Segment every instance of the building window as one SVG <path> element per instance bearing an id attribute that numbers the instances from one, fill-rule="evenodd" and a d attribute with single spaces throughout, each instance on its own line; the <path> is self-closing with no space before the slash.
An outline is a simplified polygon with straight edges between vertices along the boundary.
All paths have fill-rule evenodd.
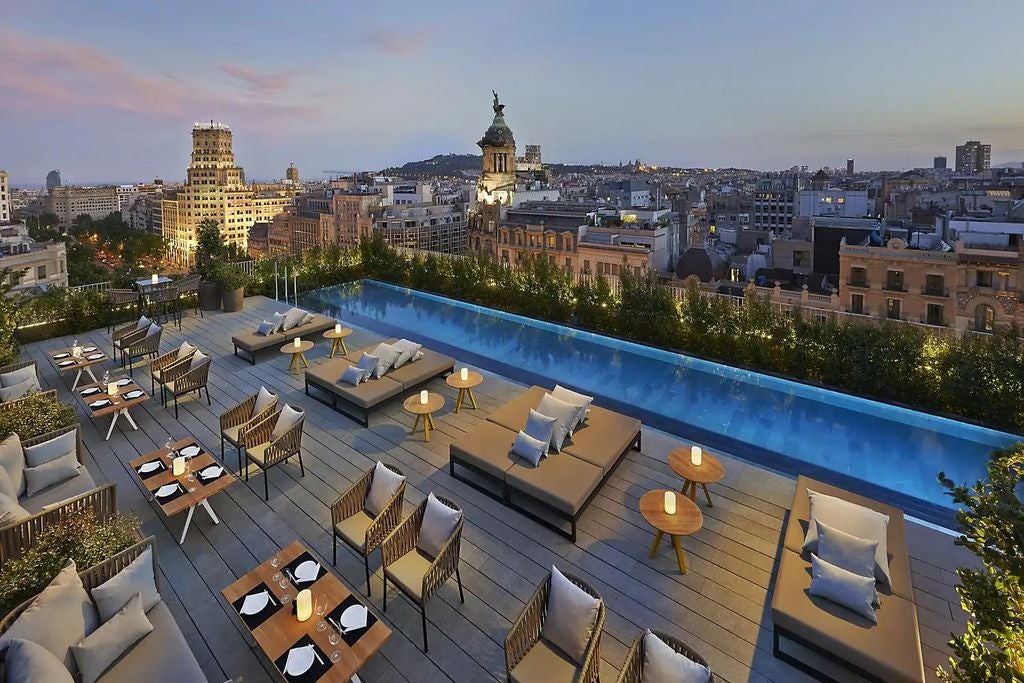
<path id="1" fill-rule="evenodd" d="M 36 279 L 41 281 L 47 279 L 47 270 L 45 265 L 38 265 L 37 270 Z"/>
<path id="2" fill-rule="evenodd" d="M 864 294 L 852 294 L 850 301 L 850 312 L 856 314 L 864 314 Z"/>
<path id="3" fill-rule="evenodd" d="M 588 274 L 591 272 L 589 260 L 584 260 L 583 271 L 583 272 Z"/>
<path id="4" fill-rule="evenodd" d="M 850 271 L 850 285 L 854 286 L 863 287 L 867 286 L 866 270 L 862 267 L 853 267 Z"/>
<path id="5" fill-rule="evenodd" d="M 901 319 L 901 299 L 889 298 L 887 300 L 887 307 L 886 312 L 887 318 L 897 320 Z"/>
<path id="6" fill-rule="evenodd" d="M 902 271 L 894 270 L 887 270 L 886 289 L 892 291 L 904 291 L 904 275 Z"/>
<path id="7" fill-rule="evenodd" d="M 793 251 L 793 268 L 802 267 L 808 264 L 809 259 L 808 256 L 808 252 L 800 251 Z"/>
<path id="8" fill-rule="evenodd" d="M 979 304 L 975 309 L 975 330 L 979 332 L 993 332 L 995 328 L 995 313 L 993 307 L 986 304 Z"/>
<path id="9" fill-rule="evenodd" d="M 976 274 L 976 286 L 990 288 L 993 286 L 993 271 L 988 271 L 978 270 Z"/>
<path id="10" fill-rule="evenodd" d="M 945 296 L 944 279 L 943 275 L 936 275 L 930 274 L 926 276 L 925 291 L 925 295 L 938 296 Z"/>
<path id="11" fill-rule="evenodd" d="M 943 307 L 941 304 L 928 303 L 926 310 L 926 322 L 930 325 L 942 326 L 945 325 Z"/>

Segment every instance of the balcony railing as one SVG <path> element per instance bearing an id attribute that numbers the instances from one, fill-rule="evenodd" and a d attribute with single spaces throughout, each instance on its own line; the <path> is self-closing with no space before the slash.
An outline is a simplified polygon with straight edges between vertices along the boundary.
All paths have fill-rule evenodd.
<path id="1" fill-rule="evenodd" d="M 907 288 L 904 283 L 890 282 L 886 282 L 883 288 L 885 291 L 894 292 L 899 292 L 903 293 L 907 292 Z"/>
<path id="2" fill-rule="evenodd" d="M 864 288 L 869 288 L 869 286 L 866 279 L 852 279 L 847 282 L 847 286 L 853 287 Z"/>

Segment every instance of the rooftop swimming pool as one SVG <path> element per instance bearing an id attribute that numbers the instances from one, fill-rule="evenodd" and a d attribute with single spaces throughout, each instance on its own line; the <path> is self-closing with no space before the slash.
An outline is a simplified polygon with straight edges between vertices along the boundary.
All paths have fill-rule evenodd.
<path id="1" fill-rule="evenodd" d="M 467 362 L 515 379 L 550 387 L 556 382 L 597 397 L 599 403 L 640 418 L 644 423 L 767 466 L 834 482 L 892 502 L 915 516 L 949 525 L 952 507 L 935 476 L 942 469 L 956 481 L 974 481 L 983 476 L 990 451 L 1017 441 L 1018 436 L 637 344 L 374 281 L 361 281 L 308 292 L 299 296 L 299 304 L 389 335 L 408 337 Z"/>

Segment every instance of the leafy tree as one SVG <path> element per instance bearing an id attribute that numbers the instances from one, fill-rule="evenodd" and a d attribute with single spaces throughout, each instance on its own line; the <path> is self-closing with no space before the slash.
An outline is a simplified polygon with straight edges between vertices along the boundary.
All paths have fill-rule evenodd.
<path id="1" fill-rule="evenodd" d="M 201 275 L 204 281 L 213 282 L 215 277 L 216 263 L 227 256 L 227 250 L 220 233 L 220 227 L 217 221 L 212 219 L 205 219 L 198 225 L 194 271 Z"/>
<path id="2" fill-rule="evenodd" d="M 16 302 L 10 295 L 12 287 L 11 282 L 11 268 L 0 269 L 0 365 L 5 365 L 15 360 L 19 353 L 19 347 L 15 335 L 17 320 L 16 316 L 18 308 Z"/>
<path id="3" fill-rule="evenodd" d="M 1024 680 L 1024 505 L 1020 496 L 1024 479 L 1024 442 L 994 453 L 988 465 L 987 479 L 979 481 L 972 488 L 956 483 L 940 472 L 938 479 L 959 507 L 957 518 L 964 533 L 955 542 L 965 547 L 981 560 L 981 569 L 958 568 L 960 583 L 956 588 L 963 608 L 971 617 L 964 634 L 953 636 L 950 643 L 953 652 L 948 669 L 939 667 L 938 673 L 941 680 L 963 682 Z"/>

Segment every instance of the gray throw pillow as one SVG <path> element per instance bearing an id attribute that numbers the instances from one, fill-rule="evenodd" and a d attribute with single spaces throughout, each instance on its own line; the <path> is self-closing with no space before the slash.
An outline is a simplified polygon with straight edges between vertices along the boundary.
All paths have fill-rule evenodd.
<path id="1" fill-rule="evenodd" d="M 141 316 L 137 324 L 136 330 L 142 330 L 148 328 L 152 322 L 145 316 Z"/>
<path id="2" fill-rule="evenodd" d="M 601 601 L 593 597 L 574 584 L 553 565 L 551 575 L 551 587 L 548 598 L 547 613 L 541 632 L 542 637 L 556 646 L 571 659 L 578 664 L 582 663 L 585 651 L 595 627 Z"/>
<path id="3" fill-rule="evenodd" d="M 27 380 L 37 380 L 36 368 L 33 364 L 7 373 L 0 374 L 0 386 L 5 387 L 11 387 L 22 383 Z"/>
<path id="4" fill-rule="evenodd" d="M 17 618 L 0 639 L 0 643 L 17 638 L 31 641 L 42 646 L 63 662 L 72 673 L 78 671 L 70 648 L 77 644 L 96 629 L 99 623 L 96 609 L 83 586 L 74 562 L 70 560 L 50 583 Z"/>
<path id="5" fill-rule="evenodd" d="M 95 683 L 110 666 L 116 660 L 139 641 L 153 631 L 154 627 L 143 611 L 141 597 L 137 595 L 130 599 L 124 607 L 87 637 L 71 649 L 81 674 L 82 683 Z"/>
<path id="6" fill-rule="evenodd" d="M 822 521 L 832 527 L 858 538 L 877 542 L 874 576 L 883 586 L 892 587 L 888 563 L 887 544 L 888 515 L 876 511 L 849 501 L 808 489 L 809 504 L 809 525 L 802 549 L 811 553 L 818 553 L 817 525 L 815 521 Z"/>
<path id="7" fill-rule="evenodd" d="M 29 467 L 25 469 L 26 487 L 26 496 L 30 497 L 43 490 L 71 479 L 78 475 L 80 471 L 80 464 L 75 455 L 71 453 L 36 467 Z"/>
<path id="8" fill-rule="evenodd" d="M 417 548 L 432 558 L 437 557 L 453 533 L 462 515 L 461 511 L 454 509 L 443 503 L 431 492 L 428 496 L 417 543 Z"/>
<path id="9" fill-rule="evenodd" d="M 25 467 L 25 458 L 20 437 L 14 432 L 0 443 L 0 465 L 6 472 L 12 483 L 16 498 L 21 496 L 25 489 L 24 471 Z"/>
<path id="10" fill-rule="evenodd" d="M 6 469 L 0 465 L 0 494 L 9 496 L 11 498 L 17 500 L 19 493 L 16 488 Z"/>
<path id="11" fill-rule="evenodd" d="M 29 640 L 19 639 L 11 639 L 5 643 L 5 649 L 0 653 L 3 657 L 3 665 L 1 669 L 5 683 L 75 683 L 72 675 L 62 662 L 42 646 Z"/>
<path id="12" fill-rule="evenodd" d="M 180 346 L 178 350 L 176 358 L 181 359 L 186 357 L 195 352 L 198 349 L 185 340 Z"/>
<path id="13" fill-rule="evenodd" d="M 286 403 L 282 409 L 272 430 L 271 435 L 272 440 L 276 439 L 282 436 L 302 420 L 304 413 L 291 407 Z"/>
<path id="14" fill-rule="evenodd" d="M 376 378 L 382 377 L 387 371 L 391 369 L 399 355 L 400 351 L 390 344 L 386 343 L 381 343 L 370 353 L 379 359 L 372 375 Z"/>
<path id="15" fill-rule="evenodd" d="M 709 669 L 678 652 L 649 630 L 645 630 L 643 644 L 644 659 L 642 668 L 643 676 L 643 683 L 708 683 L 711 673 Z"/>
<path id="16" fill-rule="evenodd" d="M 537 412 L 547 416 L 557 418 L 553 429 L 551 439 L 551 448 L 556 452 L 560 452 L 564 441 L 569 432 L 569 428 L 575 418 L 578 407 L 560 400 L 549 394 L 545 394 L 537 406 Z"/>
<path id="17" fill-rule="evenodd" d="M 256 334 L 263 336 L 268 336 L 274 332 L 275 323 L 265 320 L 263 320 L 256 331 Z"/>
<path id="18" fill-rule="evenodd" d="M 530 462 L 533 466 L 537 466 L 546 453 L 550 444 L 550 440 L 540 440 L 521 430 L 518 434 L 512 448 L 512 452 Z"/>
<path id="19" fill-rule="evenodd" d="M 349 365 L 343 372 L 340 381 L 351 385 L 356 386 L 365 380 L 367 376 L 365 370 L 353 365 Z"/>
<path id="20" fill-rule="evenodd" d="M 374 519 L 382 513 L 387 503 L 405 480 L 405 477 L 394 472 L 378 461 L 375 466 L 369 490 L 364 503 L 365 511 Z"/>
<path id="21" fill-rule="evenodd" d="M 834 528 L 819 520 L 815 520 L 818 530 L 818 542 L 817 555 L 823 560 L 858 575 L 874 578 L 875 556 L 878 542 L 861 539 Z"/>
<path id="22" fill-rule="evenodd" d="M 152 548 L 147 548 L 126 567 L 102 584 L 92 589 L 91 594 L 99 613 L 100 619 L 105 622 L 122 609 L 136 594 L 141 596 L 143 611 L 148 612 L 162 599 L 155 585 Z"/>
<path id="23" fill-rule="evenodd" d="M 296 327 L 300 324 L 305 313 L 303 310 L 294 307 L 288 310 L 284 317 L 282 328 L 283 331 L 288 331 Z"/>
<path id="24" fill-rule="evenodd" d="M 306 312 L 303 316 L 302 320 L 299 324 L 302 326 L 309 324 L 315 320 L 315 314 L 310 312 Z"/>
<path id="25" fill-rule="evenodd" d="M 577 412 L 569 431 L 570 435 L 585 421 L 590 407 L 593 402 L 593 397 L 578 393 L 556 384 L 554 388 L 549 392 L 552 396 L 567 403 L 577 406 Z"/>
<path id="26" fill-rule="evenodd" d="M 274 326 L 273 333 L 282 332 L 285 320 L 285 314 L 276 312 L 273 314 L 273 318 Z"/>
<path id="27" fill-rule="evenodd" d="M 392 366 L 397 369 L 406 363 L 414 360 L 416 355 L 422 347 L 422 345 L 406 339 L 400 339 L 391 346 L 399 350 L 399 354 Z"/>
<path id="28" fill-rule="evenodd" d="M 77 430 L 72 430 L 55 438 L 24 449 L 24 459 L 27 467 L 35 467 L 70 454 L 75 455 L 77 451 L 78 435 Z"/>
<path id="29" fill-rule="evenodd" d="M 190 360 L 189 367 L 189 371 L 199 367 L 210 360 L 211 357 L 197 350 L 192 356 Z"/>
<path id="30" fill-rule="evenodd" d="M 368 378 L 370 377 L 376 368 L 380 359 L 376 356 L 372 354 L 364 352 L 356 364 L 357 367 L 364 371 Z"/>
<path id="31" fill-rule="evenodd" d="M 877 617 L 874 606 L 878 601 L 874 577 L 863 577 L 831 564 L 812 553 L 811 558 L 812 579 L 808 594 L 826 599 L 848 608 L 868 619 L 877 624 Z"/>
<path id="32" fill-rule="evenodd" d="M 522 431 L 534 439 L 550 444 L 553 432 L 556 426 L 557 418 L 543 414 L 535 410 L 531 409 L 529 412 L 527 422 L 525 427 Z"/>
<path id="33" fill-rule="evenodd" d="M 255 417 L 275 403 L 276 395 L 272 393 L 263 386 L 261 386 L 254 404 L 250 419 Z"/>
<path id="34" fill-rule="evenodd" d="M 145 336 L 147 338 L 157 335 L 161 331 L 161 327 L 155 323 L 152 323 L 149 327 Z"/>
<path id="35" fill-rule="evenodd" d="M 5 527 L 16 523 L 28 518 L 32 515 L 20 505 L 17 499 L 10 496 L 4 493 L 0 493 L 0 527 Z"/>
<path id="36" fill-rule="evenodd" d="M 13 401 L 23 397 L 32 391 L 38 391 L 40 388 L 35 376 L 25 380 L 20 383 L 4 387 L 0 387 L 0 402 Z"/>

